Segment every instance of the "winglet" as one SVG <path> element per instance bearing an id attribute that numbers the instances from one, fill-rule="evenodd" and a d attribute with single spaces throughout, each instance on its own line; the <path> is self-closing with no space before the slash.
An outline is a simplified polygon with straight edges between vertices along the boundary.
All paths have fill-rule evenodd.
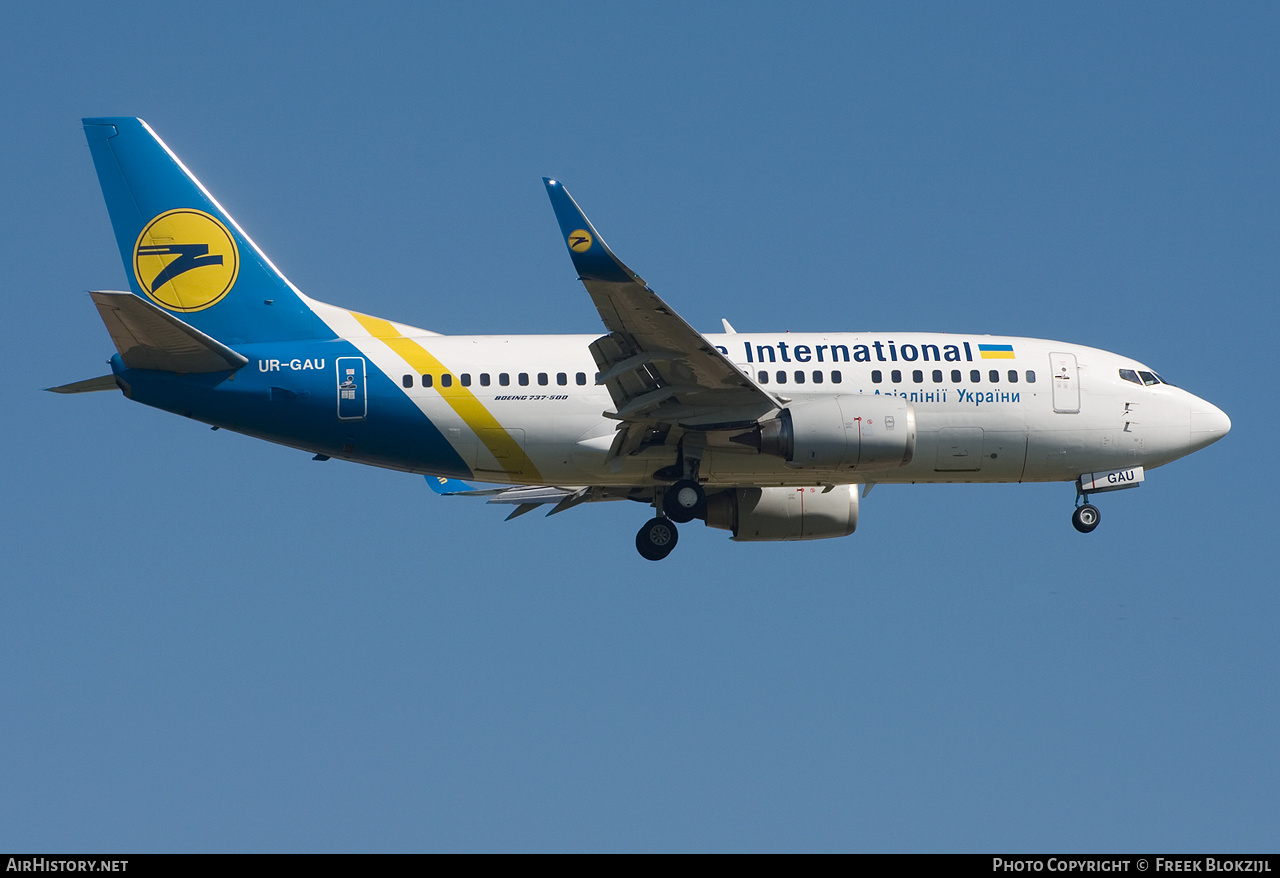
<path id="1" fill-rule="evenodd" d="M 427 475 L 424 479 L 433 492 L 442 495 L 449 495 L 474 490 L 471 485 L 463 481 L 456 479 Z"/>
<path id="2" fill-rule="evenodd" d="M 543 178 L 555 213 L 575 267 L 581 279 L 614 282 L 645 282 L 616 257 L 571 196 L 560 182 L 549 178 Z"/>

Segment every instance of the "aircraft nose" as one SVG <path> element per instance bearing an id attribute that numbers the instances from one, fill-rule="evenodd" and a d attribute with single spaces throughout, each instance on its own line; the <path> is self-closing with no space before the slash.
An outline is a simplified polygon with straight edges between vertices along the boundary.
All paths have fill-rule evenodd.
<path id="1" fill-rule="evenodd" d="M 1190 416 L 1190 440 L 1196 448 L 1202 448 L 1220 439 L 1231 430 L 1231 422 L 1228 416 L 1216 406 L 1197 398 L 1191 407 Z"/>

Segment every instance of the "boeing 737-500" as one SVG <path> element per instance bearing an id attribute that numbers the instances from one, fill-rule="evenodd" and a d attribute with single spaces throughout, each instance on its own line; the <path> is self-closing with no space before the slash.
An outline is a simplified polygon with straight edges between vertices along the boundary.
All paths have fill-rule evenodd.
<path id="1" fill-rule="evenodd" d="M 1087 534 L 1100 520 L 1089 495 L 1140 486 L 1148 471 L 1212 444 L 1231 429 L 1226 414 L 1128 357 L 1078 345 L 1030 338 L 911 332 L 737 333 L 698 332 L 615 255 L 560 182 L 544 180 L 569 256 L 604 325 L 604 334 L 585 336 L 447 336 L 313 300 L 297 290 L 144 121 L 134 118 L 90 118 L 84 127 L 131 290 L 90 293 L 116 347 L 109 375 L 51 389 L 66 393 L 118 389 L 129 399 L 209 424 L 334 458 L 424 475 L 437 493 L 480 497 L 512 507 L 510 518 L 549 504 L 551 515 L 591 501 L 633 500 L 654 510 L 635 538 L 643 558 L 661 560 L 676 546 L 678 524 L 700 519 L 742 541 L 804 540 L 846 536 L 857 528 L 860 495 L 876 483 L 1074 482 L 1073 526 Z"/>

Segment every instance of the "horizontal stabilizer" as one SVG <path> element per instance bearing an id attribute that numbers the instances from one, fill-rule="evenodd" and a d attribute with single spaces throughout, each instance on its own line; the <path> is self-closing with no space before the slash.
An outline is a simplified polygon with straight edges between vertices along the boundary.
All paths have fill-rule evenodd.
<path id="1" fill-rule="evenodd" d="M 237 370 L 248 363 L 247 358 L 183 321 L 132 293 L 116 291 L 94 291 L 90 294 L 97 306 L 101 317 L 126 366 L 135 369 L 159 370 L 180 373 L 206 373 Z"/>
<path id="2" fill-rule="evenodd" d="M 45 389 L 48 391 L 69 394 L 115 390 L 120 389 L 113 374 L 99 377 Z"/>

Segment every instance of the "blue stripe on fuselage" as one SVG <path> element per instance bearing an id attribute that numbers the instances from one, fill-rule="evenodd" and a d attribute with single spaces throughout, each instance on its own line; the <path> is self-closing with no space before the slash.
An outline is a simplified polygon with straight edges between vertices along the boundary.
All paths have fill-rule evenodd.
<path id="1" fill-rule="evenodd" d="M 111 361 L 113 372 L 128 385 L 134 401 L 248 435 L 326 455 L 401 470 L 470 479 L 474 474 L 440 431 L 394 382 L 366 359 L 367 415 L 362 419 L 341 420 L 338 416 L 337 357 L 364 357 L 350 341 L 336 340 L 244 345 L 236 349 L 251 361 L 240 371 L 182 375 L 170 372 L 128 369 L 117 354 Z"/>

